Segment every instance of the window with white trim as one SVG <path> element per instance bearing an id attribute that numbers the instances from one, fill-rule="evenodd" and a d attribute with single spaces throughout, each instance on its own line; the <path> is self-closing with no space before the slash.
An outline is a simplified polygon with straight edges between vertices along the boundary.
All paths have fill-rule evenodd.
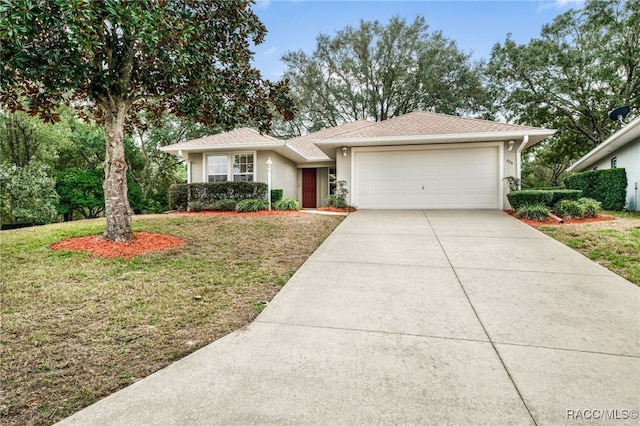
<path id="1" fill-rule="evenodd" d="M 233 154 L 233 181 L 248 182 L 254 182 L 254 154 Z"/>
<path id="2" fill-rule="evenodd" d="M 224 155 L 209 155 L 207 158 L 207 172 L 208 182 L 223 182 L 228 180 L 228 157 L 225 153 Z"/>

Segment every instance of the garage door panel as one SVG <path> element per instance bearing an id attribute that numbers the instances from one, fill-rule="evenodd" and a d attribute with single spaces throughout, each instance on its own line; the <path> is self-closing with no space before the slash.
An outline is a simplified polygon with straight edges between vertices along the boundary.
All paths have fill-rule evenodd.
<path id="1" fill-rule="evenodd" d="M 499 180 L 498 171 L 498 147 L 492 146 L 468 148 L 357 152 L 354 153 L 355 205 L 360 208 L 497 208 Z"/>

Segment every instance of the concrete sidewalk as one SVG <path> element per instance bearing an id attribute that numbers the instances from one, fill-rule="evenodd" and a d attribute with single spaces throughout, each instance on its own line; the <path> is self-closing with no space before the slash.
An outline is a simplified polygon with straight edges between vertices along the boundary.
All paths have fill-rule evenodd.
<path id="1" fill-rule="evenodd" d="M 252 325 L 233 333 L 61 422 L 65 425 L 98 425 L 327 424 L 525 425 L 636 424 L 640 400 L 640 289 L 574 251 L 500 211 L 360 211 L 349 216 L 296 273 Z"/>

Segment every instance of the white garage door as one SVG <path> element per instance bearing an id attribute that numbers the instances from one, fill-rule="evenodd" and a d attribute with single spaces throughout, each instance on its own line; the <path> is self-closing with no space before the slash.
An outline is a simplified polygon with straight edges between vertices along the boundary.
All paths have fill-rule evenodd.
<path id="1" fill-rule="evenodd" d="M 395 150 L 354 151 L 354 196 L 352 202 L 357 208 L 384 209 L 399 209 L 498 208 L 499 171 L 498 146 L 462 147 L 456 148 L 447 148 Z"/>

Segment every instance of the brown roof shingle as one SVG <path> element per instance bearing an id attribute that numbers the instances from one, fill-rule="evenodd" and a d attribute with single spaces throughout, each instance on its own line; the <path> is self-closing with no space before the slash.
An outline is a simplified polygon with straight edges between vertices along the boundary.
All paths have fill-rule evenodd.
<path id="1" fill-rule="evenodd" d="M 210 147 L 218 145 L 222 146 L 233 145 L 262 144 L 260 143 L 271 144 L 283 141 L 270 136 L 261 134 L 256 130 L 248 128 L 240 128 L 227 132 L 220 133 L 186 141 L 176 144 L 170 145 L 172 149 L 193 148 L 202 146 L 203 147 Z"/>
<path id="2" fill-rule="evenodd" d="M 328 159 L 327 155 L 312 142 L 315 140 L 333 138 L 337 137 L 341 134 L 364 128 L 375 123 L 365 120 L 359 120 L 357 121 L 348 123 L 334 127 L 328 128 L 304 135 L 294 138 L 286 140 L 286 144 L 298 151 L 308 158 L 321 159 Z"/>
<path id="3" fill-rule="evenodd" d="M 369 124 L 338 135 L 319 137 L 318 132 L 309 136 L 317 135 L 312 140 L 329 139 L 382 137 L 423 136 L 434 135 L 517 131 L 535 130 L 539 128 L 502 123 L 486 120 L 462 117 L 422 111 L 415 111 L 383 121 Z"/>

